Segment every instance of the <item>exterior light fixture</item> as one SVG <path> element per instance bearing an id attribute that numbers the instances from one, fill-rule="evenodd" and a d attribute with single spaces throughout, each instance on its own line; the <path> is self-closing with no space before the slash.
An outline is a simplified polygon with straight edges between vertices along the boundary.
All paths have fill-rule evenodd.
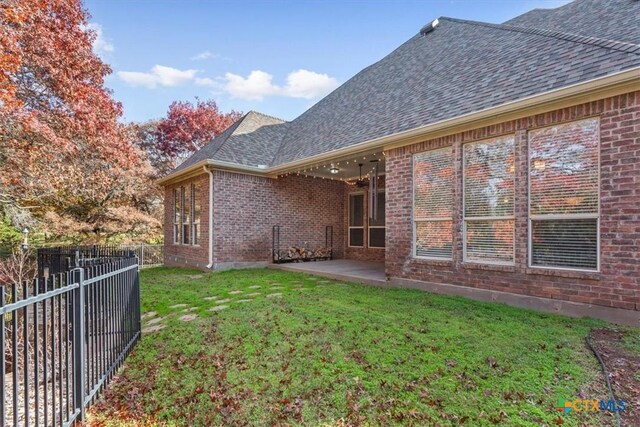
<path id="1" fill-rule="evenodd" d="M 334 165 L 332 164 L 330 169 L 329 170 L 331 174 L 338 174 L 339 172 L 339 168 L 338 168 Z"/>

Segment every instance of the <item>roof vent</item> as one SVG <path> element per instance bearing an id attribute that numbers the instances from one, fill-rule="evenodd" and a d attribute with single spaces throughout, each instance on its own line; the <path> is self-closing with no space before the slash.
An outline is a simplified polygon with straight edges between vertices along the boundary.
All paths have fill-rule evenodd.
<path id="1" fill-rule="evenodd" d="M 437 19 L 435 19 L 435 20 L 421 28 L 420 33 L 420 34 L 424 36 L 429 33 L 433 31 L 439 24 L 439 20 Z"/>

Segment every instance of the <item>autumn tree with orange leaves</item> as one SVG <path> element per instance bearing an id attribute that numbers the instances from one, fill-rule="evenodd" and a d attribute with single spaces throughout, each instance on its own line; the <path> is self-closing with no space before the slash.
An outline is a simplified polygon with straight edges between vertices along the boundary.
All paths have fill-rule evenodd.
<path id="1" fill-rule="evenodd" d="M 88 15 L 78 0 L 2 0 L 0 6 L 0 197 L 4 216 L 9 208 L 29 212 L 37 227 L 52 239 L 74 235 L 76 240 L 99 242 L 118 236 L 126 235 L 130 238 L 146 238 L 159 234 L 160 226 L 158 216 L 159 192 L 151 185 L 152 170 L 144 155 L 131 142 L 131 134 L 117 121 L 121 115 L 121 106 L 104 86 L 104 79 L 112 70 L 91 50 L 96 33 L 87 29 Z"/>
<path id="2" fill-rule="evenodd" d="M 236 121 L 241 118 L 242 114 L 233 110 L 227 114 L 220 111 L 214 100 L 203 101 L 196 99 L 196 103 L 176 101 L 170 105 L 166 117 L 161 120 L 156 128 L 158 147 L 166 156 L 185 156 L 197 150 L 221 133 Z"/>

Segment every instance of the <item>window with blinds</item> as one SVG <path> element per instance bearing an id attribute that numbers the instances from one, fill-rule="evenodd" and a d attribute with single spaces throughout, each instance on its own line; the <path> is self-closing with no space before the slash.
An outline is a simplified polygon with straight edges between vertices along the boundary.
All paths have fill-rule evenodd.
<path id="1" fill-rule="evenodd" d="M 500 264 L 514 264 L 515 219 L 514 204 L 514 179 L 515 175 L 514 142 L 513 135 L 464 144 L 463 149 L 464 215 L 464 261 L 469 262 Z"/>
<path id="2" fill-rule="evenodd" d="M 183 226 L 182 235 L 182 243 L 188 245 L 191 241 L 190 236 L 191 238 L 191 192 L 187 191 L 185 187 L 181 187 L 182 201 L 182 221 Z"/>
<path id="3" fill-rule="evenodd" d="M 173 192 L 174 200 L 174 220 L 173 222 L 174 228 L 173 232 L 174 236 L 174 244 L 179 244 L 181 241 L 181 198 L 180 189 L 176 188 Z"/>
<path id="4" fill-rule="evenodd" d="M 599 121 L 596 117 L 566 124 L 529 131 L 529 171 L 530 191 L 529 202 L 530 238 L 530 266 L 597 271 L 599 266 Z"/>
<path id="5" fill-rule="evenodd" d="M 191 198 L 192 206 L 191 210 L 192 214 L 192 241 L 193 245 L 198 245 L 200 241 L 200 221 L 201 213 L 200 196 L 198 192 L 195 184 L 191 184 Z"/>
<path id="6" fill-rule="evenodd" d="M 413 157 L 414 209 L 414 256 L 427 258 L 452 259 L 452 236 L 453 184 L 453 154 L 451 146 L 444 148 L 416 154 Z"/>

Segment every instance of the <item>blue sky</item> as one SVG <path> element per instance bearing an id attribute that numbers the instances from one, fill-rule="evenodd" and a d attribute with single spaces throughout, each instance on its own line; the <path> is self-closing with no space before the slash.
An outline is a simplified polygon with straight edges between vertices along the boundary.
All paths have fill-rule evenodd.
<path id="1" fill-rule="evenodd" d="M 92 16 L 91 25 L 100 34 L 94 49 L 114 70 L 106 82 L 117 100 L 123 103 L 125 120 L 138 121 L 162 117 L 173 100 L 214 99 L 223 110 L 258 111 L 290 120 L 302 113 L 330 91 L 365 67 L 380 59 L 418 32 L 422 26 L 440 16 L 445 16 L 499 23 L 534 8 L 550 8 L 565 4 L 569 0 L 433 0 L 411 1 L 396 0 L 298 1 L 85 0 L 85 6 Z"/>

